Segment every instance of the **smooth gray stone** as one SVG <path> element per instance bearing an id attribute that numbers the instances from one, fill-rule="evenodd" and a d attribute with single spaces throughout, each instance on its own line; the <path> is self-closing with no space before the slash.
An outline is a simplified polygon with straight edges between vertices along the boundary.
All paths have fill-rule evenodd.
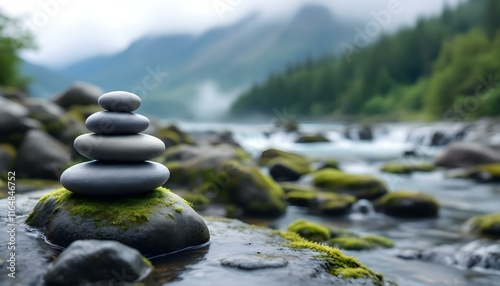
<path id="1" fill-rule="evenodd" d="M 91 159 L 110 161 L 143 161 L 155 158 L 161 155 L 165 149 L 164 143 L 158 138 L 148 135 L 143 134 L 123 135 L 107 135 L 109 136 L 94 134 L 82 134 L 74 140 L 74 145 L 75 149 L 78 153 Z"/>
<path id="2" fill-rule="evenodd" d="M 104 111 L 95 113 L 88 117 L 85 123 L 87 128 L 92 131 L 98 134 L 136 134 L 141 132 L 145 130 L 149 127 L 150 122 L 148 118 L 144 116 L 138 114 L 125 112 L 117 112 Z"/>
<path id="3" fill-rule="evenodd" d="M 141 100 L 140 97 L 132 93 L 124 91 L 114 91 L 101 95 L 98 100 L 98 104 L 105 109 L 109 111 L 122 112 L 131 112 L 139 108 L 141 104 Z"/>
<path id="4" fill-rule="evenodd" d="M 67 189 L 75 193 L 91 195 L 118 195 L 135 194 L 149 192 L 162 185 L 167 181 L 170 175 L 168 168 L 161 164 L 149 161 L 143 162 L 135 162 L 124 163 L 95 161 L 91 161 L 75 165 L 65 170 L 60 178 L 61 184 Z"/>
<path id="5" fill-rule="evenodd" d="M 151 267 L 145 262 L 143 257 L 139 251 L 135 249 L 116 241 L 110 240 L 77 240 L 69 245 L 57 258 L 50 266 L 44 277 L 45 281 L 48 285 L 81 285 L 91 282 L 114 281 L 117 277 L 116 273 L 121 273 L 118 271 L 103 271 L 103 269 L 114 269 L 120 270 L 127 274 L 120 277 L 123 283 L 128 282 L 135 281 L 148 275 L 151 271 Z"/>

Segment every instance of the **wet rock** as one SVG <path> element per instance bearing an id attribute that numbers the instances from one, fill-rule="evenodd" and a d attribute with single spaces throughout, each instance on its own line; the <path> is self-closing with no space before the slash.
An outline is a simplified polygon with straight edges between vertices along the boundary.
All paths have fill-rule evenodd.
<path id="1" fill-rule="evenodd" d="M 495 213 L 491 214 L 479 216 L 474 217 L 467 221 L 464 226 L 464 230 L 471 233 L 498 238 L 500 238 L 500 213 Z"/>
<path id="2" fill-rule="evenodd" d="M 328 169 L 339 169 L 339 165 L 337 160 L 331 159 L 324 161 L 320 163 L 319 168 L 318 166 L 317 170 Z"/>
<path id="3" fill-rule="evenodd" d="M 382 196 L 387 192 L 386 187 L 383 182 L 376 178 L 365 175 L 348 174 L 335 169 L 323 169 L 314 172 L 309 175 L 314 186 L 328 192 L 342 193 L 351 195 L 359 199 L 368 199 L 370 200 L 378 198 Z M 305 180 L 309 180 L 307 177 Z"/>
<path id="4" fill-rule="evenodd" d="M 167 148 L 175 146 L 184 144 L 189 145 L 193 145 L 196 143 L 190 135 L 183 131 L 175 125 L 169 125 L 167 126 L 158 128 L 157 133 L 156 131 L 156 136 L 162 140 Z"/>
<path id="5" fill-rule="evenodd" d="M 354 237 L 347 237 L 341 236 L 333 238 L 327 241 L 328 245 L 342 249 L 351 250 L 369 250 L 377 248 L 392 248 L 395 244 L 389 239 L 381 236 L 371 235 L 364 235 L 366 236 Z"/>
<path id="6" fill-rule="evenodd" d="M 59 175 L 57 172 L 59 167 L 64 166 L 69 163 L 70 158 L 69 153 L 63 145 L 45 132 L 35 129 L 27 132 L 18 150 L 18 155 L 16 159 L 15 167 L 16 173 L 19 178 L 58 179 Z"/>
<path id="7" fill-rule="evenodd" d="M 234 139 L 233 134 L 232 132 L 228 131 L 223 131 L 221 132 L 210 132 L 206 135 L 199 138 L 199 141 L 201 145 L 213 145 L 226 144 L 237 147 L 241 147 L 239 143 Z"/>
<path id="8" fill-rule="evenodd" d="M 403 163 L 395 162 L 389 162 L 385 164 L 381 167 L 381 171 L 386 173 L 401 174 L 410 174 L 414 172 L 431 172 L 435 170 L 435 166 L 431 164 L 420 163 L 414 162 L 416 163 L 408 162 Z"/>
<path id="9" fill-rule="evenodd" d="M 312 171 L 311 170 L 308 164 L 298 160 L 289 159 L 284 157 L 277 157 L 270 160 L 267 164 L 269 167 L 269 172 L 271 176 L 274 180 L 278 182 L 289 181 L 296 181 L 302 176 Z"/>
<path id="10" fill-rule="evenodd" d="M 439 202 L 431 196 L 426 194 L 409 191 L 395 191 L 385 195 L 376 201 L 374 203 L 376 209 L 389 215 L 399 217 L 423 218 L 428 217 L 437 217 L 439 210 Z"/>
<path id="11" fill-rule="evenodd" d="M 44 233 L 47 239 L 54 244 L 62 247 L 66 247 L 76 240 L 96 239 L 101 240 L 115 240 L 137 249 L 145 256 L 155 256 L 168 253 L 190 247 L 201 245 L 208 242 L 210 236 L 204 221 L 182 198 L 163 188 L 158 188 L 151 192 L 135 196 L 116 196 L 107 198 L 78 195 L 63 188 L 42 197 L 28 217 L 26 223 Z"/>
<path id="12" fill-rule="evenodd" d="M 299 165 L 307 165 L 311 162 L 304 157 L 300 155 L 288 152 L 274 148 L 269 148 L 271 149 L 264 150 L 261 154 L 259 160 L 259 164 L 262 165 L 267 165 L 269 162 L 271 160 L 278 157 L 284 158 L 292 161 Z"/>
<path id="13" fill-rule="evenodd" d="M 205 183 L 202 187 L 202 193 L 218 194 L 219 198 L 227 202 L 235 205 L 243 209 L 246 215 L 271 217 L 283 215 L 286 211 L 286 207 L 284 193 L 281 187 L 269 177 L 261 173 L 257 167 L 243 165 L 236 161 L 232 160 L 223 162 L 216 168 L 216 172 L 209 183 Z"/>
<path id="14" fill-rule="evenodd" d="M 347 126 L 344 131 L 344 136 L 348 139 L 352 140 L 369 141 L 373 140 L 373 133 L 371 127 L 367 125 L 363 125 L 361 126 Z"/>
<path id="15" fill-rule="evenodd" d="M 457 178 L 464 178 L 473 179 L 479 182 L 500 182 L 500 163 L 493 163 L 491 164 L 487 164 L 481 165 L 463 170 L 461 170 L 454 174 L 450 175 L 450 177 Z"/>
<path id="16" fill-rule="evenodd" d="M 89 84 L 90 83 L 77 82 L 61 93 L 54 98 L 53 102 L 65 109 L 69 109 L 70 107 L 75 106 L 97 105 L 99 96 L 101 96 L 104 92 L 99 87 Z"/>
<path id="17" fill-rule="evenodd" d="M 457 168 L 477 166 L 477 165 L 493 163 L 500 163 L 500 152 L 494 149 L 484 145 L 475 143 L 454 143 L 447 146 L 437 158 L 434 165 L 449 168 Z"/>
<path id="18" fill-rule="evenodd" d="M 288 225 L 288 231 L 290 231 L 298 234 L 302 237 L 312 241 L 321 242 L 330 239 L 330 233 L 328 229 L 324 226 L 303 219 L 299 219 L 294 221 Z"/>
<path id="19" fill-rule="evenodd" d="M 252 270 L 270 268 L 278 268 L 287 266 L 288 262 L 285 258 L 281 257 L 268 256 L 260 254 L 255 255 L 250 255 L 233 257 L 225 258 L 221 260 L 221 265 L 224 266 L 242 269 L 247 270 Z"/>
<path id="20" fill-rule="evenodd" d="M 104 283 L 119 283 L 136 281 L 142 279 L 151 272 L 151 264 L 145 258 L 141 256 L 140 252 L 134 249 L 115 241 L 91 240 L 79 240 L 72 243 L 68 248 L 63 251 L 51 265 L 45 275 L 45 282 L 49 285 L 76 285 L 99 282 Z"/>
<path id="21" fill-rule="evenodd" d="M 326 143 L 331 141 L 324 136 L 325 135 L 319 134 L 308 134 L 310 135 L 305 134 L 307 135 L 302 135 L 298 137 L 295 141 L 295 143 Z"/>

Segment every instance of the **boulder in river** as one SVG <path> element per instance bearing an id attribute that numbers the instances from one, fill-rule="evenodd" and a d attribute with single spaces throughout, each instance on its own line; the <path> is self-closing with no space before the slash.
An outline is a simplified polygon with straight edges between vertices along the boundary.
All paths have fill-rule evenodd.
<path id="1" fill-rule="evenodd" d="M 500 238 L 500 213 L 492 213 L 494 214 L 483 215 L 474 217 L 467 221 L 465 225 L 464 224 L 464 228 L 467 232 L 496 238 Z"/>
<path id="2" fill-rule="evenodd" d="M 500 163 L 500 152 L 497 150 L 482 144 L 474 143 L 454 143 L 447 146 L 435 160 L 435 165 L 437 166 L 449 168 L 457 168 L 477 166 L 477 165 L 493 163 Z"/>
<path id="3" fill-rule="evenodd" d="M 295 141 L 295 143 L 327 143 L 331 141 L 323 135 L 321 134 L 302 134 L 304 135 L 300 135 Z"/>
<path id="4" fill-rule="evenodd" d="M 376 178 L 366 175 L 348 174 L 335 169 L 321 169 L 310 174 L 314 186 L 328 192 L 332 192 L 349 194 L 359 199 L 375 199 L 381 197 L 387 192 L 386 187 L 383 182 Z"/>
<path id="5" fill-rule="evenodd" d="M 411 191 L 395 191 L 387 194 L 375 201 L 374 204 L 376 208 L 386 214 L 393 216 L 400 217 L 416 218 L 437 217 L 439 210 L 439 202 L 431 196 L 424 193 L 420 193 Z"/>
<path id="6" fill-rule="evenodd" d="M 77 285 L 89 283 L 104 282 L 112 283 L 116 282 L 120 283 L 136 281 L 142 279 L 151 272 L 152 265 L 147 259 L 143 257 L 139 251 L 115 241 L 91 240 L 79 240 L 74 242 L 65 249 L 50 266 L 44 277 L 46 283 L 50 285 Z"/>
<path id="7" fill-rule="evenodd" d="M 267 164 L 269 167 L 269 172 L 271 176 L 274 180 L 278 182 L 289 181 L 296 181 L 302 176 L 312 171 L 309 164 L 305 163 L 300 160 L 295 160 L 284 157 L 277 157 L 270 160 Z"/>

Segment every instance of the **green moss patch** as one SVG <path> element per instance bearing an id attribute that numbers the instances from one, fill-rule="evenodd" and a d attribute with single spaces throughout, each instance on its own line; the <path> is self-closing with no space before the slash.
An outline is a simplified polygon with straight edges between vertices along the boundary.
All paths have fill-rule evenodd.
<path id="1" fill-rule="evenodd" d="M 281 236 L 290 241 L 287 246 L 298 249 L 307 249 L 316 251 L 321 254 L 316 257 L 325 261 L 325 270 L 329 273 L 343 279 L 362 279 L 364 278 L 369 279 L 378 284 L 383 284 L 384 279 L 382 274 L 375 272 L 364 265 L 355 258 L 351 256 L 344 255 L 341 250 L 330 247 L 325 245 L 310 241 L 289 230 L 288 232 L 280 232 Z"/>
<path id="2" fill-rule="evenodd" d="M 330 234 L 329 230 L 325 227 L 321 225 L 307 221 L 302 219 L 299 219 L 289 224 L 288 229 L 290 231 L 296 233 L 302 237 L 310 240 L 319 242 L 324 241 L 330 238 Z"/>
<path id="3" fill-rule="evenodd" d="M 466 224 L 466 230 L 473 233 L 477 233 L 481 235 L 489 236 L 497 238 L 500 238 L 500 213 L 494 213 L 492 214 L 478 216 L 471 218 Z"/>
<path id="4" fill-rule="evenodd" d="M 390 162 L 385 164 L 380 168 L 382 172 L 398 174 L 409 174 L 413 172 L 431 172 L 435 170 L 435 166 L 431 164 L 421 163 L 406 163 L 394 162 Z"/>
<path id="5" fill-rule="evenodd" d="M 135 196 L 123 197 L 92 197 L 76 194 L 64 188 L 59 189 L 41 197 L 38 204 L 45 203 L 50 199 L 54 199 L 57 205 L 56 211 L 60 209 L 68 210 L 70 215 L 88 217 L 94 219 L 97 226 L 106 225 L 113 225 L 121 228 L 125 228 L 132 223 L 143 223 L 149 221 L 149 217 L 153 214 L 155 210 L 161 207 L 169 207 L 176 208 L 174 199 L 164 200 L 172 193 L 168 190 L 160 187 L 151 192 Z M 26 224 L 31 225 L 35 216 L 35 210 L 27 217 Z"/>
<path id="6" fill-rule="evenodd" d="M 354 237 L 339 237 L 333 238 L 328 241 L 328 245 L 348 250 L 368 250 L 381 247 L 384 248 L 392 248 L 395 244 L 389 239 L 384 237 L 372 235 L 366 235 L 368 236 Z"/>

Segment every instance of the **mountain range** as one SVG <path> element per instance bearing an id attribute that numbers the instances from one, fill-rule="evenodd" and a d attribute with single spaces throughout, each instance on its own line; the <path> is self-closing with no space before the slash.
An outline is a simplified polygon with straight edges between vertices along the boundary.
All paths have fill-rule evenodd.
<path id="1" fill-rule="evenodd" d="M 350 41 L 355 33 L 353 27 L 357 24 L 339 20 L 325 7 L 317 5 L 306 5 L 286 21 L 264 21 L 256 14 L 252 14 L 236 23 L 222 27 L 213 28 L 199 35 L 181 34 L 173 34 L 158 36 L 146 36 L 135 41 L 126 49 L 111 55 L 93 57 L 80 61 L 58 70 L 54 70 L 24 62 L 22 71 L 33 79 L 30 92 L 35 96 L 48 97 L 60 91 L 74 80 L 83 81 L 98 85 L 105 90 L 131 90 L 143 97 L 142 112 L 165 118 L 178 117 L 200 117 L 199 108 L 191 108 L 198 102 L 211 101 L 212 105 L 205 108 L 218 108 L 218 101 L 230 100 L 253 83 L 262 81 L 272 74 L 282 72 L 291 66 L 305 61 L 309 58 L 315 58 L 340 52 L 339 45 L 342 41 Z M 208 100 L 200 100 L 207 84 L 216 88 L 212 93 L 227 95 L 225 96 L 213 96 Z"/>

